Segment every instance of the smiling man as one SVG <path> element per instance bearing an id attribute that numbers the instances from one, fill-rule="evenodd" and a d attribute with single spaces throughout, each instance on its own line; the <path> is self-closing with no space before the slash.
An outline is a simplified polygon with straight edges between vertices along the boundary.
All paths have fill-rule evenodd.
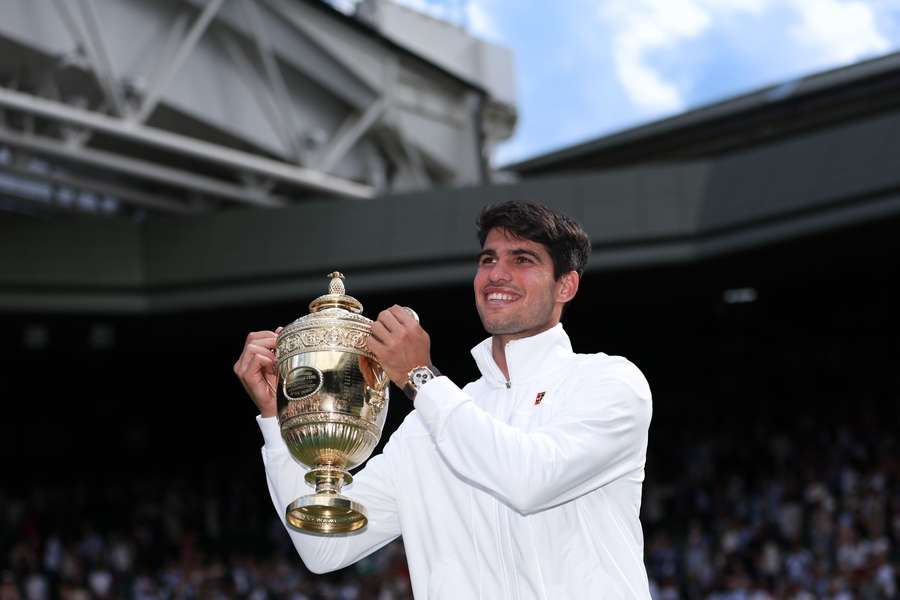
<path id="1" fill-rule="evenodd" d="M 643 561 L 643 538 L 639 515 L 649 425 L 652 411 L 650 389 L 639 369 L 622 357 L 574 353 L 560 321 L 564 306 L 575 297 L 590 249 L 589 238 L 576 222 L 541 205 L 510 202 L 483 210 L 478 223 L 481 248 L 474 280 L 475 306 L 489 337 L 471 351 L 483 376 L 461 389 L 431 363 L 429 334 L 398 305 L 380 313 L 367 343 L 390 377 L 413 400 L 415 408 L 389 440 L 382 454 L 372 458 L 343 492 L 369 507 L 369 526 L 361 533 L 339 538 L 323 538 L 289 532 L 304 563 L 316 573 L 342 568 L 403 535 L 415 598 L 442 599 L 477 598 L 494 599 L 649 598 L 649 588 Z M 251 334 L 235 370 L 262 413 L 258 419 L 265 441 L 263 457 L 275 510 L 282 517 L 287 501 L 307 492 L 301 467 L 292 460 L 279 434 L 273 395 L 261 382 L 274 384 L 269 348 L 274 347 L 274 331 Z"/>

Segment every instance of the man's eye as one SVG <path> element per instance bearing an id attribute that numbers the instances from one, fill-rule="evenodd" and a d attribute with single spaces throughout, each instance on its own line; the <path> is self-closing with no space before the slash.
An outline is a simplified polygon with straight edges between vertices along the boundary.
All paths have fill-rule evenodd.
<path id="1" fill-rule="evenodd" d="M 518 256 L 516 260 L 517 263 L 522 264 L 528 264 L 533 262 L 531 258 L 524 256 Z"/>
<path id="2" fill-rule="evenodd" d="M 491 264 L 495 262 L 495 258 L 493 257 L 488 256 L 484 256 L 480 258 L 479 263 L 480 265 Z"/>

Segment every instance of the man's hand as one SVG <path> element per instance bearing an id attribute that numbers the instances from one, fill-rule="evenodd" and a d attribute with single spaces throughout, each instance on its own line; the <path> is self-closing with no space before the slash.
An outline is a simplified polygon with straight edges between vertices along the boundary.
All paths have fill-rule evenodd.
<path id="1" fill-rule="evenodd" d="M 429 336 L 406 308 L 395 305 L 380 313 L 377 320 L 373 323 L 368 341 L 368 348 L 375 356 L 384 369 L 391 381 L 401 388 L 406 384 L 409 371 L 416 367 L 431 365 Z"/>
<path id="2" fill-rule="evenodd" d="M 243 350 L 234 367 L 234 371 L 240 380 L 246 392 L 254 402 L 259 410 L 262 417 L 268 417 L 275 416 L 277 412 L 275 389 L 277 378 L 276 372 L 275 351 L 277 334 L 284 328 L 280 327 L 274 331 L 266 331 L 252 332 L 247 336 Z"/>

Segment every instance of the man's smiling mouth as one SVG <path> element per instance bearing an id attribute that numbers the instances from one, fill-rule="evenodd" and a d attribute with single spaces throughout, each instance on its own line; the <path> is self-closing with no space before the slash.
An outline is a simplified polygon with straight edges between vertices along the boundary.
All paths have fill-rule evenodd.
<path id="1" fill-rule="evenodd" d="M 521 297 L 517 294 L 510 293 L 506 292 L 492 291 L 485 294 L 485 299 L 489 305 L 501 305 L 513 302 Z"/>

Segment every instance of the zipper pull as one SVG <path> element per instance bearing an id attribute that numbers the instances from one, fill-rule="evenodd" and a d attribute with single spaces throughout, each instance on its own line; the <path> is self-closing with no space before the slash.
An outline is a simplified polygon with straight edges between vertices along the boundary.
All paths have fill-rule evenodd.
<path id="1" fill-rule="evenodd" d="M 506 388 L 509 389 L 511 388 L 511 381 L 507 379 L 505 383 L 506 383 Z"/>

